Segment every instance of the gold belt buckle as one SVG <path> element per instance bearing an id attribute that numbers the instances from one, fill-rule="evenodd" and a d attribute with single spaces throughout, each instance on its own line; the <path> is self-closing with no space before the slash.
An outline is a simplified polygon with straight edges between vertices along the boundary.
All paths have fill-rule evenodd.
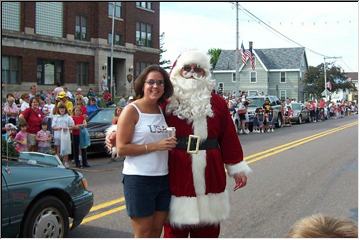
<path id="1" fill-rule="evenodd" d="M 199 150 L 200 140 L 200 136 L 194 135 L 189 135 L 188 139 L 187 152 L 188 153 L 193 154 L 197 154 Z M 192 139 L 196 139 L 196 146 L 195 150 L 190 150 L 191 144 Z"/>

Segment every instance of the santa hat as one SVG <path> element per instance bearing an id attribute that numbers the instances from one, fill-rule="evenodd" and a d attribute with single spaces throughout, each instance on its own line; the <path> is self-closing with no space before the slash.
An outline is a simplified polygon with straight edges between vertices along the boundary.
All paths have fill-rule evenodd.
<path id="1" fill-rule="evenodd" d="M 190 64 L 197 64 L 197 65 L 205 70 L 205 76 L 207 79 L 210 75 L 210 68 L 211 70 L 210 60 L 209 56 L 197 50 L 191 50 L 184 52 L 180 55 L 179 56 L 176 61 L 175 61 L 170 73 L 170 78 L 177 77 L 180 73 L 181 68 L 185 65 Z"/>

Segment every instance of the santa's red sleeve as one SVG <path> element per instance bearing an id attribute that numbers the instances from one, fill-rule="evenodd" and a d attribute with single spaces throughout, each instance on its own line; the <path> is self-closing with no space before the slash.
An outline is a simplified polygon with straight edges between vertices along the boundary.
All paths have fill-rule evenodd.
<path id="1" fill-rule="evenodd" d="M 219 135 L 218 140 L 220 147 L 223 161 L 225 165 L 228 175 L 232 176 L 237 173 L 243 172 L 247 175 L 252 171 L 248 165 L 243 159 L 243 153 L 239 138 L 236 132 L 234 124 L 229 111 L 226 104 L 225 100 L 220 96 L 214 93 L 212 98 L 213 102 L 212 104 L 218 107 L 221 114 L 217 114 L 221 116 L 214 116 L 217 117 L 221 117 L 221 126 L 223 126 L 222 130 Z"/>

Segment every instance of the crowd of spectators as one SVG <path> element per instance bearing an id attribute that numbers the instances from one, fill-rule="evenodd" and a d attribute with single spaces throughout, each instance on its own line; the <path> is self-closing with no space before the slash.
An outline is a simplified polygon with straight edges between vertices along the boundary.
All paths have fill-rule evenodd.
<path id="1" fill-rule="evenodd" d="M 14 147 L 17 152 L 28 151 L 34 151 L 49 154 L 56 154 L 63 160 L 65 167 L 69 166 L 68 155 L 72 153 L 75 161 L 76 167 L 90 167 L 87 162 L 86 149 L 79 146 L 80 132 L 81 128 L 86 128 L 86 122 L 89 116 L 99 109 L 99 102 L 104 102 L 106 106 L 112 105 L 112 95 L 105 91 L 102 99 L 95 94 L 94 90 L 90 88 L 87 94 L 83 94 L 82 89 L 78 87 L 74 94 L 66 87 L 58 85 L 52 90 L 45 91 L 38 89 L 37 85 L 30 86 L 29 93 L 17 94 L 19 93 L 8 93 L 2 105 L 2 134 L 7 143 Z M 72 152 L 67 151 L 61 152 L 62 136 L 64 132 L 68 132 L 69 140 L 73 145 L 71 148 Z M 83 160 L 81 165 L 79 159 Z M 79 151 L 81 153 L 79 158 Z"/>
<path id="2" fill-rule="evenodd" d="M 319 122 L 328 119 L 336 119 L 353 114 L 357 114 L 358 108 L 355 101 L 339 100 L 331 100 L 327 101 L 323 98 L 314 99 L 315 98 L 302 103 L 309 112 L 310 116 L 309 122 Z M 235 122 L 235 118 L 239 120 L 239 134 L 249 134 L 250 132 L 249 128 L 248 105 L 252 101 L 248 99 L 246 92 L 239 91 L 239 93 L 227 94 L 222 94 L 228 105 L 229 110 Z M 265 100 L 264 105 L 256 107 L 252 125 L 253 126 L 252 133 L 259 133 L 274 132 L 274 111 L 268 100 Z M 291 118 L 293 118 L 294 110 L 292 107 L 292 103 L 297 103 L 296 99 L 288 98 L 281 100 L 281 121 L 284 126 L 292 126 Z"/>

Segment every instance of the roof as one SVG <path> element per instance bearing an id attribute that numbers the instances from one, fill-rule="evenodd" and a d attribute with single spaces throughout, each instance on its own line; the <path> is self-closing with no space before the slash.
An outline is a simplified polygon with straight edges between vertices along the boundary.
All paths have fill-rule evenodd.
<path id="1" fill-rule="evenodd" d="M 270 49 L 253 49 L 253 50 L 259 58 L 259 59 L 265 66 L 268 70 L 285 69 L 300 69 L 300 65 L 305 53 L 305 48 L 274 48 Z M 235 70 L 235 50 L 222 50 L 217 63 L 214 70 Z M 241 63 L 241 56 L 239 53 L 239 60 Z"/>
<path id="2" fill-rule="evenodd" d="M 349 72 L 344 74 L 349 78 L 354 81 L 357 80 L 358 80 L 358 72 Z"/>

